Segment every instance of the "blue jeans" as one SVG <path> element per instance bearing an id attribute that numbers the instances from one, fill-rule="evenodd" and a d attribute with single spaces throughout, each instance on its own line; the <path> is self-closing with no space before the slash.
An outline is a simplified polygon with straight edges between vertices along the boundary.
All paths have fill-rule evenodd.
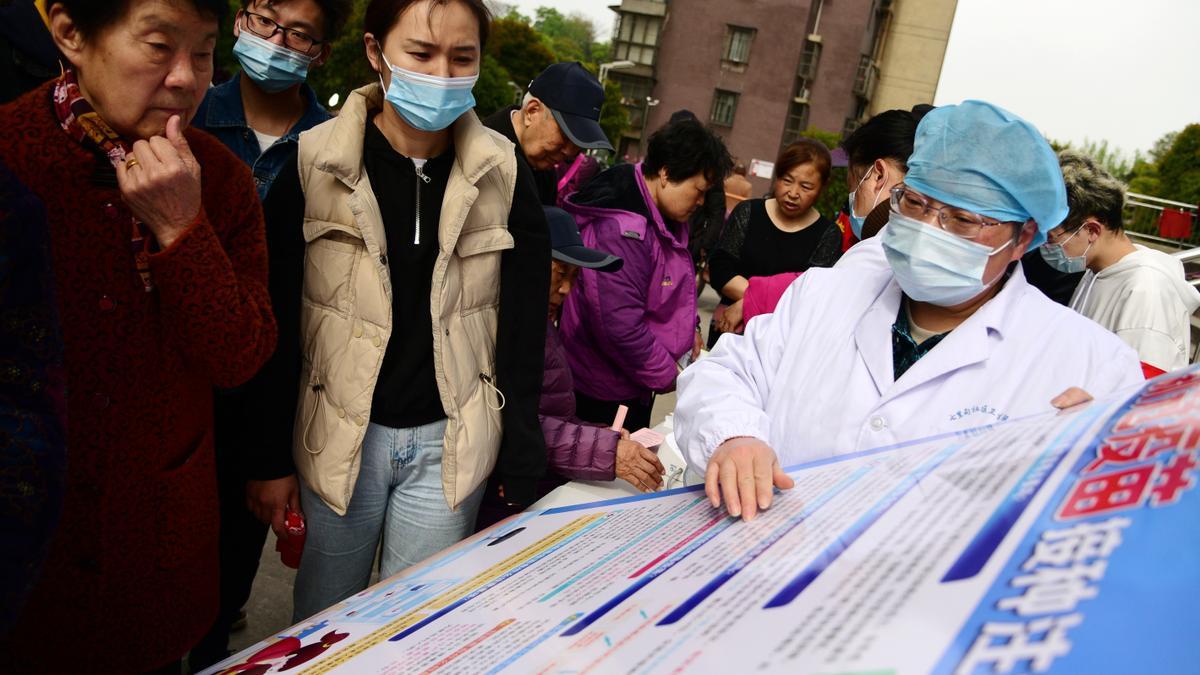
<path id="1" fill-rule="evenodd" d="M 346 515 L 340 517 L 300 480 L 301 502 L 307 521 L 307 537 L 295 583 L 293 622 L 298 622 L 367 588 L 375 555 L 382 534 L 380 578 L 386 578 L 445 549 L 471 534 L 484 490 L 482 485 L 455 510 L 449 510 L 442 487 L 441 467 L 446 419 L 419 427 L 396 429 L 370 423 L 364 437 L 360 470 Z"/>

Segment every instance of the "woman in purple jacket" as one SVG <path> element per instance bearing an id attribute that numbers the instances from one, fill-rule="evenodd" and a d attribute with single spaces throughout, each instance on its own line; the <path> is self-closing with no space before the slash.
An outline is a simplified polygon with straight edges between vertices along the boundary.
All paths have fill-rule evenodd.
<path id="1" fill-rule="evenodd" d="M 596 176 L 586 187 L 568 199 L 565 208 L 577 221 L 585 245 L 618 255 L 626 261 L 619 271 L 604 274 L 588 268 L 580 271 L 576 290 L 565 302 L 560 328 L 575 386 L 578 416 L 593 423 L 610 424 L 619 405 L 628 405 L 627 427 L 635 429 L 649 425 L 654 394 L 673 390 L 679 363 L 698 355 L 701 345 L 696 305 L 694 269 L 688 247 L 688 217 L 702 205 L 709 186 L 724 181 L 733 163 L 721 139 L 694 120 L 687 118 L 664 127 L 651 136 L 644 161 L 635 165 L 618 165 Z"/>

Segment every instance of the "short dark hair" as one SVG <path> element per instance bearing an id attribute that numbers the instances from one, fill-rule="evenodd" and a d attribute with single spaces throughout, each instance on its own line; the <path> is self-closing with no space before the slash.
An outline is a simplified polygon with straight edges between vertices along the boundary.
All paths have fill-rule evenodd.
<path id="1" fill-rule="evenodd" d="M 1078 230 L 1088 218 L 1095 218 L 1108 230 L 1119 233 L 1123 228 L 1123 211 L 1125 196 L 1125 185 L 1115 178 L 1091 157 L 1075 150 L 1065 149 L 1058 154 L 1066 190 L 1069 212 L 1061 226 L 1068 231 Z"/>
<path id="2" fill-rule="evenodd" d="M 124 17 L 134 0 L 116 0 L 108 1 L 86 0 L 51 0 L 50 5 L 62 5 L 82 37 L 86 39 L 91 39 Z M 229 5 L 225 0 L 189 0 L 194 8 L 201 14 L 213 17 L 219 23 L 223 22 Z"/>
<path id="3" fill-rule="evenodd" d="M 803 137 L 783 148 L 776 160 L 774 170 L 774 177 L 779 178 L 786 175 L 796 167 L 805 164 L 812 164 L 820 175 L 822 188 L 828 183 L 830 175 L 832 162 L 830 152 L 823 143 L 810 138 Z"/>
<path id="4" fill-rule="evenodd" d="M 846 152 L 851 167 L 859 167 L 874 163 L 878 159 L 891 159 L 907 172 L 907 161 L 913 152 L 914 140 L 917 127 L 920 121 L 933 107 L 925 104 L 914 107 L 911 111 L 897 109 L 885 111 L 874 116 L 843 140 L 841 146 Z"/>
<path id="5" fill-rule="evenodd" d="M 321 10 L 324 22 L 324 33 L 323 40 L 328 43 L 336 39 L 343 29 L 352 11 L 352 0 L 313 0 Z M 284 3 L 290 0 L 241 0 L 242 10 L 248 10 L 250 5 L 260 3 L 268 7 Z"/>
<path id="6" fill-rule="evenodd" d="M 364 33 L 371 33 L 381 46 L 386 35 L 397 22 L 403 13 L 422 0 L 370 0 L 364 15 Z M 462 2 L 475 16 L 480 26 L 480 47 L 485 46 L 490 33 L 492 14 L 482 0 L 431 0 L 434 5 L 446 5 L 452 2 Z"/>
<path id="7" fill-rule="evenodd" d="M 659 170 L 665 168 L 668 180 L 676 183 L 702 173 L 710 184 L 725 180 L 732 167 L 732 159 L 721 138 L 694 119 L 682 119 L 661 128 L 650 137 L 642 169 L 644 176 L 658 175 Z"/>

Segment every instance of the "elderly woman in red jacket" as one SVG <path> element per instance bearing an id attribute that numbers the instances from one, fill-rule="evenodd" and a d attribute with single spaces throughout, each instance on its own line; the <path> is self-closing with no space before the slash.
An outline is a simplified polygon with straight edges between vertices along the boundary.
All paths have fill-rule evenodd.
<path id="1" fill-rule="evenodd" d="M 217 610 L 217 499 L 212 440 L 212 387 L 234 386 L 250 378 L 272 352 L 277 337 L 267 295 L 267 263 L 262 213 L 248 168 L 214 138 L 186 128 L 212 77 L 212 55 L 225 0 L 59 0 L 48 3 L 50 32 L 66 61 L 63 75 L 0 109 L 0 160 L 45 206 L 63 342 L 66 385 L 68 469 L 62 517 L 41 576 L 19 621 L 0 646 L 0 662 L 13 672 L 142 672 L 175 666 L 211 624 Z"/>
<path id="2" fill-rule="evenodd" d="M 551 277 L 542 392 L 539 403 L 539 417 L 546 444 L 549 473 L 539 484 L 539 498 L 567 480 L 610 481 L 619 477 L 645 493 L 661 487 L 664 469 L 656 454 L 638 442 L 630 440 L 626 429 L 616 430 L 581 420 L 576 415 L 574 379 L 556 326 L 563 304 L 582 267 L 608 273 L 620 269 L 624 261 L 615 255 L 585 247 L 573 217 L 558 207 L 544 207 L 550 233 L 552 250 Z M 482 529 L 520 510 L 519 506 L 506 504 L 499 481 L 492 481 L 477 519 L 477 529 Z"/>

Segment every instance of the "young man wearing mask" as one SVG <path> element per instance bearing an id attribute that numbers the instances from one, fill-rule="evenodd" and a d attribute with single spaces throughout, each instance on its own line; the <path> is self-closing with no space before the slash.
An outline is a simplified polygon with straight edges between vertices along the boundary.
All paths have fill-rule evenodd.
<path id="1" fill-rule="evenodd" d="M 248 600 L 269 524 L 280 539 L 288 537 L 283 523 L 287 510 L 300 512 L 299 490 L 291 457 L 291 420 L 294 413 L 294 392 L 272 388 L 273 372 L 293 362 L 299 335 L 299 272 L 302 268 L 303 238 L 279 223 L 267 223 L 271 302 L 282 331 L 276 352 L 256 377 L 241 388 L 216 392 L 214 418 L 221 515 L 220 544 L 220 610 L 213 627 L 189 657 L 192 669 L 199 670 L 227 657 L 230 628 L 244 619 L 243 605 Z M 259 199 L 264 200 L 282 167 L 295 163 L 299 134 L 331 118 L 305 81 L 309 69 L 327 61 L 331 43 L 349 16 L 350 0 L 246 0 L 233 21 L 234 49 L 243 73 L 208 91 L 197 112 L 193 125 L 212 133 L 251 168 Z"/>
<path id="2" fill-rule="evenodd" d="M 264 199 L 282 164 L 295 160 L 298 135 L 331 117 L 306 82 L 309 70 L 323 65 L 329 57 L 332 42 L 346 22 L 351 10 L 351 0 L 243 0 L 243 6 L 234 19 L 233 32 L 237 39 L 233 50 L 243 72 L 223 84 L 210 89 L 196 114 L 193 125 L 214 135 L 252 168 L 260 199 Z"/>
<path id="3" fill-rule="evenodd" d="M 1145 374 L 1149 377 L 1187 366 L 1191 355 L 1190 316 L 1200 305 L 1200 293 L 1186 280 L 1181 260 L 1162 252 L 1133 244 L 1121 227 L 1125 188 L 1091 158 L 1067 149 L 1059 155 L 1070 211 L 1065 221 L 1048 233 L 1048 242 L 1039 249 L 1040 255 L 1049 266 L 1062 274 L 1084 274 L 1071 298 L 1070 307 L 1110 330 L 1137 351 Z"/>
<path id="4" fill-rule="evenodd" d="M 532 170 L 542 206 L 557 206 L 557 181 L 556 165 L 570 162 L 584 149 L 614 150 L 598 123 L 604 97 L 603 88 L 594 76 L 576 62 L 551 64 L 531 82 L 521 105 L 503 108 L 482 121 L 485 126 L 502 134 L 518 147 L 518 157 L 523 157 Z"/>
<path id="5" fill-rule="evenodd" d="M 890 193 L 890 221 L 878 237 L 888 266 L 862 265 L 809 270 L 787 291 L 775 313 L 751 321 L 744 336 L 725 337 L 712 353 L 680 375 L 675 434 L 691 467 L 706 471 L 706 491 L 714 506 L 724 503 L 731 514 L 749 519 L 772 503 L 772 489 L 793 487 L 782 467 L 984 425 L 1072 405 L 1143 381 L 1135 352 L 1095 324 L 1052 302 L 1026 282 L 1018 260 L 1030 246 L 1038 246 L 1069 211 L 1056 155 L 1033 125 L 989 103 L 969 101 L 932 110 L 919 124 L 905 182 Z"/>

